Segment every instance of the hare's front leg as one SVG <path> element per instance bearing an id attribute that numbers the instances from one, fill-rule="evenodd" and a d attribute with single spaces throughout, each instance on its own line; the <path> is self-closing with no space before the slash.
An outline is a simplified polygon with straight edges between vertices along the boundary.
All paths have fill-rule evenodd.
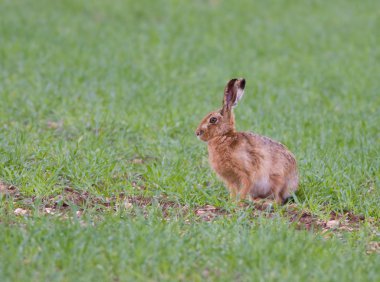
<path id="1" fill-rule="evenodd" d="M 234 201 L 237 201 L 237 196 L 239 189 L 239 184 L 235 182 L 227 180 L 225 180 L 226 186 L 227 186 L 230 193 L 230 199 Z"/>
<path id="2" fill-rule="evenodd" d="M 249 177 L 242 177 L 241 185 L 241 189 L 239 195 L 240 200 L 243 201 L 246 199 L 247 195 L 249 192 L 252 186 L 252 181 L 250 181 Z"/>

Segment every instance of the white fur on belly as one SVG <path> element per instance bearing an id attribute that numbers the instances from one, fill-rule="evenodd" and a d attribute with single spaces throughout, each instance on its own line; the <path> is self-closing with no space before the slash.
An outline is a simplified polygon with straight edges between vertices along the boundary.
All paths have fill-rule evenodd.
<path id="1" fill-rule="evenodd" d="M 268 177 L 263 177 L 261 178 L 260 178 L 255 181 L 251 190 L 251 195 L 254 197 L 266 197 L 270 195 L 271 193 L 271 185 Z"/>

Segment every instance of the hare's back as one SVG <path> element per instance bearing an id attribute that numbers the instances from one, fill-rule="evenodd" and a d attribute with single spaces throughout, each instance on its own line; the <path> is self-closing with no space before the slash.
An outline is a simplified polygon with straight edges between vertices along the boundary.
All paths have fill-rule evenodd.
<path id="1" fill-rule="evenodd" d="M 270 172 L 277 174 L 288 174 L 296 171 L 296 161 L 294 155 L 288 150 L 286 146 L 268 137 L 248 132 L 243 133 L 247 139 L 249 143 L 262 158 L 264 163 L 271 167 Z"/>

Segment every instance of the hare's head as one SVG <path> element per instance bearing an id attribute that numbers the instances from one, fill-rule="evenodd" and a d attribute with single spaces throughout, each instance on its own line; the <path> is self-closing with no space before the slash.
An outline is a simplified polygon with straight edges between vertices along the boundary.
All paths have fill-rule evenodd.
<path id="1" fill-rule="evenodd" d="M 231 132 L 235 131 L 233 109 L 237 104 L 238 101 L 243 97 L 245 86 L 245 78 L 237 79 L 236 78 L 230 80 L 227 84 L 224 91 L 223 104 L 221 109 L 217 111 L 211 112 L 205 116 L 199 125 L 195 133 L 201 140 L 206 142 L 215 137 L 225 135 Z"/>

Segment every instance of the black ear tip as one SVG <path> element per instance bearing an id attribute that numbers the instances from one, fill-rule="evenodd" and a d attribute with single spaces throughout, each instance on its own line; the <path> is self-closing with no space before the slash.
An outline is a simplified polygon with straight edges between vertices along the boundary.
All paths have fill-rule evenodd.
<path id="1" fill-rule="evenodd" d="M 233 87 L 236 82 L 238 79 L 236 78 L 234 78 L 230 80 L 227 85 L 229 87 Z"/>
<path id="2" fill-rule="evenodd" d="M 240 88 L 244 89 L 246 84 L 246 80 L 243 78 L 241 79 L 240 80 Z"/>

